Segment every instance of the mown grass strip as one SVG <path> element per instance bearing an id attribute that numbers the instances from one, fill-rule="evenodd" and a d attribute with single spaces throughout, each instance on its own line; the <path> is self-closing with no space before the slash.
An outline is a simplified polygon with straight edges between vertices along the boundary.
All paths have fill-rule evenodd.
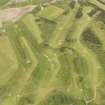
<path id="1" fill-rule="evenodd" d="M 71 46 L 74 49 L 85 59 L 86 59 L 87 63 L 88 63 L 87 66 L 89 69 L 87 70 L 89 70 L 86 77 L 85 78 L 83 82 L 83 84 L 81 84 L 82 89 L 83 87 L 84 97 L 88 97 L 88 94 L 90 98 L 91 96 L 92 101 L 96 100 L 97 94 L 96 90 L 97 91 L 96 87 L 97 89 L 97 82 L 99 69 L 97 69 L 101 66 L 100 63 L 97 58 L 96 55 L 93 55 L 95 54 L 83 45 L 81 43 L 81 36 L 84 30 L 88 27 L 89 23 L 93 21 L 94 20 L 93 16 L 92 18 L 87 15 L 87 13 L 85 13 L 82 18 L 81 18 L 77 21 L 74 22 L 76 23 L 72 26 L 75 27 L 75 31 L 73 31 L 69 34 L 69 38 L 74 39 L 76 39 L 75 43 L 71 43 L 71 41 L 69 47 Z M 80 88 L 78 88 L 78 84 L 74 89 L 73 91 L 75 91 L 74 94 L 75 92 L 74 96 L 78 96 L 78 95 L 80 92 Z M 94 62 L 94 64 L 92 65 L 90 65 L 90 61 L 91 63 Z M 87 91 L 87 86 L 90 90 Z M 84 22 L 85 19 L 85 24 Z"/>
<path id="2" fill-rule="evenodd" d="M 30 32 L 31 33 L 32 33 L 34 37 L 39 44 L 43 42 L 43 40 L 41 36 L 42 33 L 41 32 L 36 22 L 35 23 L 35 19 L 34 15 L 30 14 L 27 14 L 27 15 L 23 17 L 22 21 L 26 26 Z"/>
<path id="3" fill-rule="evenodd" d="M 97 0 L 88 0 L 88 2 L 96 6 L 102 10 L 104 10 L 105 12 L 105 5 L 101 3 Z"/>
<path id="4" fill-rule="evenodd" d="M 97 97 L 98 93 L 97 95 L 98 91 L 97 93 L 98 79 L 99 79 L 98 76 L 99 71 L 101 67 L 100 63 L 97 58 L 95 54 L 94 56 L 94 54 L 91 50 L 87 48 L 83 45 L 80 43 L 79 42 L 77 46 L 74 46 L 75 50 L 77 50 L 79 54 L 81 54 L 82 55 L 85 60 L 86 58 L 87 64 L 88 69 L 89 67 L 88 71 L 89 70 L 86 76 L 84 77 L 86 78 L 83 84 L 83 89 L 85 98 L 88 97 L 91 99 L 89 100 L 87 98 L 87 101 L 90 101 L 90 100 L 96 102 L 95 101 L 97 100 Z M 86 90 L 91 89 L 88 91 Z M 89 94 L 90 92 L 90 96 Z"/>
<path id="5" fill-rule="evenodd" d="M 30 67 L 31 68 L 29 68 L 23 72 L 22 71 L 18 71 L 16 75 L 15 74 L 14 79 L 15 85 L 11 87 L 11 96 L 9 96 L 4 100 L 3 101 L 1 104 L 2 105 L 16 105 L 17 103 L 21 97 L 21 92 L 24 88 L 27 82 L 32 74 L 33 70 L 34 71 L 37 64 L 37 62 L 35 58 L 34 56 L 33 58 L 33 54 L 30 49 L 28 45 L 27 44 L 27 43 L 23 37 L 21 37 L 22 40 L 27 48 L 27 49 L 29 52 L 33 63 L 32 64 Z"/>
<path id="6" fill-rule="evenodd" d="M 9 0 L 0 0 L 0 6 L 2 6 L 6 4 L 6 2 L 7 4 Z"/>
<path id="7" fill-rule="evenodd" d="M 75 16 L 79 7 L 79 5 L 78 5 L 63 19 L 59 21 L 61 22 L 58 22 L 58 23 L 55 30 L 54 31 L 53 35 L 52 35 L 50 39 L 49 37 L 48 45 L 54 48 L 59 48 L 61 46 L 65 39 L 70 29 L 74 22 L 75 18 Z"/>
<path id="8" fill-rule="evenodd" d="M 87 14 L 92 11 L 93 8 L 89 7 L 85 8 L 83 8 L 83 16 L 79 19 L 76 20 L 72 26 L 70 30 L 72 30 L 67 37 L 67 39 L 70 44 L 69 43 L 69 48 L 71 46 L 72 48 L 72 45 L 76 44 L 77 46 L 77 42 L 80 42 L 81 40 L 81 36 L 84 31 L 88 26 L 95 18 L 94 16 L 92 17 L 91 17 Z M 76 40 L 72 42 L 71 40 Z M 85 20 L 85 24 L 84 22 Z"/>
<path id="9" fill-rule="evenodd" d="M 37 56 L 39 63 L 35 70 L 35 73 L 34 71 L 32 76 L 34 77 L 32 77 L 35 84 L 36 84 L 35 87 L 36 88 L 33 92 L 35 101 L 36 99 L 38 94 L 37 91 L 42 91 L 43 88 L 41 88 L 45 85 L 46 86 L 45 84 L 48 84 L 44 82 L 47 80 L 45 79 L 49 77 L 49 78 L 51 77 L 47 74 L 53 75 L 51 74 L 50 73 L 50 69 L 49 65 L 50 65 L 48 60 L 46 58 L 42 53 L 43 52 L 40 52 L 41 47 L 40 49 L 39 44 L 38 46 L 36 42 L 35 41 L 35 37 L 34 39 L 33 35 L 28 35 L 30 34 L 26 33 L 27 31 L 23 29 L 24 34 L 24 38 L 25 36 L 28 41 L 30 46 L 31 46 L 33 53 Z M 34 94 L 37 93 L 36 95 Z M 35 102 L 36 104 L 36 101 Z"/>
<path id="10" fill-rule="evenodd" d="M 9 90 L 8 90 L 10 94 L 11 95 L 7 97 L 2 101 L 1 105 L 16 105 L 20 98 L 21 92 L 24 88 L 24 87 L 26 84 L 28 80 L 32 74 L 33 70 L 34 71 L 37 64 L 38 63 L 37 60 L 34 55 L 32 51 L 31 53 L 31 50 L 27 43 L 26 39 L 23 37 L 21 37 L 21 40 L 25 47 L 26 47 L 27 51 L 29 54 L 31 58 L 32 62 L 30 66 L 31 67 L 27 69 L 23 67 L 21 68 L 18 69 L 20 70 L 17 70 L 16 74 L 11 78 L 11 82 L 10 80 L 9 83 L 7 85 Z"/>
<path id="11" fill-rule="evenodd" d="M 94 21 L 89 25 L 90 29 L 94 32 L 92 33 L 96 33 L 94 34 L 96 35 L 103 45 L 103 49 L 105 49 L 105 29 L 104 31 L 105 27 L 104 23 L 96 21 Z"/>
<path id="12" fill-rule="evenodd" d="M 15 52 L 14 51 L 8 36 L 5 35 L 7 34 L 3 34 L 0 38 L 0 76 L 1 74 L 0 79 L 0 86 L 1 88 L 4 84 L 5 86 L 8 81 L 14 74 L 17 70 L 19 65 L 18 64 L 18 63 Z"/>
<path id="13" fill-rule="evenodd" d="M 53 50 L 49 49 L 46 49 L 43 53 L 45 57 L 47 57 L 48 60 L 50 64 L 51 72 L 50 70 L 51 75 L 48 76 L 50 76 L 49 80 L 50 82 L 54 80 L 55 79 L 57 74 L 60 69 L 60 63 L 58 59 L 57 52 L 56 54 Z"/>
<path id="14" fill-rule="evenodd" d="M 42 10 L 37 13 L 36 15 L 40 17 L 44 18 L 48 20 L 53 21 L 62 14 L 64 13 L 64 10 L 61 8 L 56 7 L 56 6 L 51 5 L 47 7 L 46 7 Z"/>

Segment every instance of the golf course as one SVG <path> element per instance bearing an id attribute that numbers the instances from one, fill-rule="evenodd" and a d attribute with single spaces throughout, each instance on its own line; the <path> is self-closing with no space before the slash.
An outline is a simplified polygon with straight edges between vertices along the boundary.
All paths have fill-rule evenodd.
<path id="1" fill-rule="evenodd" d="M 105 105 L 105 42 L 105 0 L 0 0 L 0 105 Z"/>

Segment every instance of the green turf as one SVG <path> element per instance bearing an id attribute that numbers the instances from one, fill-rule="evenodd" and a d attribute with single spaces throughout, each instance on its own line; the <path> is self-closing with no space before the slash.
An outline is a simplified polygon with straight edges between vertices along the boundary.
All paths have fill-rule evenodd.
<path id="1" fill-rule="evenodd" d="M 51 21 L 53 21 L 58 17 L 63 14 L 64 10 L 61 8 L 56 7 L 56 6 L 51 5 L 47 7 L 46 7 L 41 11 L 39 11 L 36 15 L 43 18 L 47 19 Z"/>
<path id="2" fill-rule="evenodd" d="M 24 1 L 16 2 L 14 1 L 9 4 L 4 0 L 0 2 L 0 11 L 2 11 L 0 14 L 0 20 L 4 16 L 5 20 L 0 22 L 0 105 L 105 105 L 105 50 L 105 5 L 103 1 L 97 0 L 89 0 L 85 1 L 79 0 L 36 0 Z M 30 7 L 22 8 L 18 12 L 15 9 L 22 7 L 28 5 Z M 9 8 L 11 14 L 4 13 L 4 10 Z M 32 8 L 35 4 L 35 8 L 31 10 L 28 10 L 31 6 Z M 10 16 L 10 21 L 4 21 Z M 13 14 L 14 17 L 16 13 L 17 17 L 11 18 Z"/>

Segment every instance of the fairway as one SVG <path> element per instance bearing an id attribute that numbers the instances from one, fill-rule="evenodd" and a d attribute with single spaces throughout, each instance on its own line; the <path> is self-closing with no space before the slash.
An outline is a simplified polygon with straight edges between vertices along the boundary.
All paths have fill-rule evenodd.
<path id="1" fill-rule="evenodd" d="M 0 3 L 0 105 L 105 105 L 105 4 L 104 0 L 1 0 Z"/>
<path id="2" fill-rule="evenodd" d="M 8 80 L 13 76 L 18 67 L 18 64 L 16 56 L 14 51 L 13 50 L 13 49 L 9 40 L 7 36 L 3 35 L 1 36 L 0 37 L 0 76 L 1 74 L 0 79 L 0 86 L 1 86 L 5 85 Z"/>

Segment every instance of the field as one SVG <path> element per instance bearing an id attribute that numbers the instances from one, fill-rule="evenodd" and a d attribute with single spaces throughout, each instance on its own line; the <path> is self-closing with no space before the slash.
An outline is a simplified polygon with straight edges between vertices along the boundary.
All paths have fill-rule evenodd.
<path id="1" fill-rule="evenodd" d="M 104 0 L 1 0 L 0 3 L 0 105 L 105 105 L 105 4 Z"/>

